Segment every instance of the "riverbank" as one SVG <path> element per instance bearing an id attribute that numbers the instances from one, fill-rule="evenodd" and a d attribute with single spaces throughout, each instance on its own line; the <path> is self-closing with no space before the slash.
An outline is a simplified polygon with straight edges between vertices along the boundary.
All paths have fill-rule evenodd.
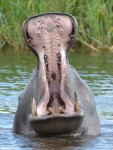
<path id="1" fill-rule="evenodd" d="M 1 0 L 0 3 L 0 49 L 7 45 L 12 47 L 24 49 L 25 46 L 21 30 L 22 31 L 21 27 L 24 20 L 28 18 L 37 14 L 48 12 L 60 12 L 69 13 L 76 17 L 79 25 L 78 32 L 77 42 L 76 43 L 77 47 L 85 47 L 90 49 L 91 51 L 98 52 L 101 50 L 107 50 L 113 52 L 113 1 L 108 2 L 110 1 L 102 0 L 95 0 L 93 1 L 89 0 L 83 1 L 85 0 L 53 0 L 42 0 L 30 0 L 26 1 L 20 0 Z"/>

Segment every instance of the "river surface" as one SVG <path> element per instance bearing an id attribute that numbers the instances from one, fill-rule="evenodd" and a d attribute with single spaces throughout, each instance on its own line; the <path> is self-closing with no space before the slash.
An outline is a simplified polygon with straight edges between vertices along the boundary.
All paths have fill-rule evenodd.
<path id="1" fill-rule="evenodd" d="M 85 54 L 71 53 L 69 58 L 70 62 L 76 69 L 80 75 L 83 80 L 88 84 L 94 95 L 96 103 L 97 109 L 101 124 L 101 134 L 96 137 L 85 136 L 77 137 L 73 135 L 67 136 L 51 137 L 47 138 L 35 136 L 36 137 L 29 136 L 17 135 L 12 132 L 12 127 L 14 115 L 17 108 L 18 102 L 18 97 L 21 92 L 26 84 L 27 84 L 29 80 L 33 70 L 37 66 L 37 62 L 33 54 L 29 53 L 20 52 L 9 50 L 9 51 L 5 50 L 0 53 L 0 150 L 36 150 L 34 149 L 41 150 L 101 150 L 99 149 L 106 150 L 113 150 L 113 54 L 108 53 L 100 54 Z"/>

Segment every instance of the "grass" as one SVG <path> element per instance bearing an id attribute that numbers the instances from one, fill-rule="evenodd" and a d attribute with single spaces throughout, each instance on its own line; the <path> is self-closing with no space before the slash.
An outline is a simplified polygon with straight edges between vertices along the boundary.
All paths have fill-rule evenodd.
<path id="1" fill-rule="evenodd" d="M 9 45 L 14 47 L 23 49 L 25 45 L 22 36 L 21 30 L 21 26 L 24 20 L 34 15 L 42 13 L 51 12 L 60 12 L 69 13 L 73 15 L 77 18 L 79 25 L 77 43 L 78 46 L 87 47 L 92 50 L 94 51 L 107 50 L 113 51 L 113 1 L 105 0 L 0 0 L 0 49 L 2 49 L 5 45 Z"/>

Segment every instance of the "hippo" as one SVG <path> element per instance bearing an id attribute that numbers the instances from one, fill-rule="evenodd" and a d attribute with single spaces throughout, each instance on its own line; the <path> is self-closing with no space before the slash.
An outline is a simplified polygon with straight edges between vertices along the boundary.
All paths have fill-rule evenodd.
<path id="1" fill-rule="evenodd" d="M 38 61 L 37 68 L 34 70 L 30 80 L 19 97 L 19 101 L 17 110 L 14 119 L 13 128 L 13 132 L 19 134 L 34 134 L 44 136 L 63 135 L 67 134 L 86 135 L 97 136 L 100 132 L 100 123 L 95 104 L 94 98 L 91 91 L 85 82 L 81 78 L 76 71 L 73 66 L 69 64 L 68 57 L 68 52 L 73 46 L 76 40 L 78 24 L 76 18 L 70 14 L 58 13 L 46 13 L 31 17 L 24 22 L 22 27 L 24 36 L 25 42 L 30 49 L 35 55 Z"/>

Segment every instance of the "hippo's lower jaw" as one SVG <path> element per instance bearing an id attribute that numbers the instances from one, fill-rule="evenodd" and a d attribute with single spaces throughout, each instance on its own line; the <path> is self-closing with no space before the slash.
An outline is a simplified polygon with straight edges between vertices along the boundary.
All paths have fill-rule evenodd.
<path id="1" fill-rule="evenodd" d="M 84 114 L 80 107 L 78 98 L 75 91 L 73 91 L 71 84 L 69 75 L 68 68 L 65 51 L 62 49 L 58 54 L 60 57 L 59 64 L 60 62 L 60 68 L 58 68 L 57 63 L 58 63 L 57 56 L 54 65 L 56 65 L 56 68 L 53 67 L 49 65 L 49 60 L 46 60 L 46 63 L 48 63 L 48 72 L 46 66 L 44 59 L 45 53 L 45 52 L 42 53 L 38 52 L 39 58 L 39 67 L 38 84 L 42 86 L 40 86 L 40 91 L 37 90 L 39 98 L 38 101 L 36 96 L 33 97 L 31 105 L 31 113 L 29 116 L 29 121 L 31 125 L 31 126 L 35 132 L 41 135 L 51 135 L 71 133 L 76 132 L 80 127 L 82 123 Z M 46 50 L 46 59 L 47 58 L 49 58 L 48 54 Z M 39 92 L 40 93 L 42 94 L 40 96 Z M 41 56 L 43 56 L 44 57 L 39 57 Z"/>
<path id="2" fill-rule="evenodd" d="M 51 57 L 50 61 L 49 59 L 50 55 L 49 50 L 38 52 L 39 60 L 39 69 L 38 80 L 38 84 L 40 88 L 38 92 L 38 88 L 37 90 L 38 99 L 34 94 L 31 105 L 31 114 L 29 117 L 29 119 L 31 126 L 35 132 L 41 135 L 50 135 L 71 133 L 78 130 L 82 123 L 83 117 L 84 112 L 80 109 L 79 100 L 75 91 L 73 91 L 69 75 L 68 66 L 65 49 L 58 49 L 58 53 L 53 51 L 53 55 L 55 55 L 55 58 Z M 53 62 L 54 60 L 54 68 L 51 64 L 51 60 Z M 58 64 L 58 62 L 60 64 L 60 68 Z"/>
<path id="3" fill-rule="evenodd" d="M 33 97 L 31 105 L 31 113 L 29 116 L 29 121 L 31 126 L 36 133 L 40 135 L 45 135 L 49 136 L 54 135 L 71 133 L 76 132 L 80 127 L 82 123 L 84 115 L 84 113 L 79 104 L 79 102 L 76 93 L 73 93 L 73 90 L 69 89 L 68 86 L 70 82 L 69 83 L 69 79 L 65 81 L 64 81 L 62 77 L 59 83 L 56 82 L 51 80 L 51 83 L 48 83 L 46 78 L 45 78 L 46 83 L 44 84 L 45 90 L 44 89 L 45 92 L 39 102 L 37 101 L 37 97 L 35 98 Z M 40 81 L 37 82 L 40 83 L 38 82 L 44 83 L 43 78 L 40 78 Z M 52 86 L 53 89 L 49 88 Z M 63 92 L 58 92 L 61 90 Z M 55 75 L 58 76 L 58 74 Z M 62 64 L 61 67 L 62 69 Z M 40 67 L 39 70 L 40 72 Z"/>
<path id="4" fill-rule="evenodd" d="M 77 131 L 81 125 L 82 123 L 84 114 L 82 110 L 79 111 L 74 113 L 69 115 L 70 114 L 56 114 L 40 116 L 34 116 L 30 114 L 29 117 L 29 121 L 34 131 L 40 135 L 47 135 L 45 136 L 58 135 L 72 133 Z"/>
<path id="5" fill-rule="evenodd" d="M 31 113 L 29 116 L 29 121 L 31 126 L 36 133 L 40 135 L 44 135 L 48 136 L 55 135 L 72 133 L 77 131 L 80 127 L 83 121 L 84 113 L 80 106 L 78 102 L 77 96 L 75 93 L 74 98 L 73 100 L 68 94 L 65 90 L 62 92 L 64 93 L 52 92 L 50 90 L 50 88 L 49 88 L 45 90 L 46 92 L 38 104 L 37 105 L 37 101 L 33 98 L 32 100 L 31 107 Z M 60 83 L 61 89 L 60 87 L 61 91 L 63 86 L 63 88 L 66 87 L 61 85 Z M 54 84 L 53 89 L 54 87 L 57 91 L 58 90 Z M 48 98 L 49 93 L 51 94 Z M 65 93 L 65 97 L 63 97 L 64 95 Z M 47 88 L 46 84 L 45 87 Z M 47 86 L 49 84 L 48 82 Z M 61 80 L 62 82 L 62 77 Z M 52 81 L 51 84 L 53 83 Z M 47 92 L 48 91 L 50 92 Z"/>

